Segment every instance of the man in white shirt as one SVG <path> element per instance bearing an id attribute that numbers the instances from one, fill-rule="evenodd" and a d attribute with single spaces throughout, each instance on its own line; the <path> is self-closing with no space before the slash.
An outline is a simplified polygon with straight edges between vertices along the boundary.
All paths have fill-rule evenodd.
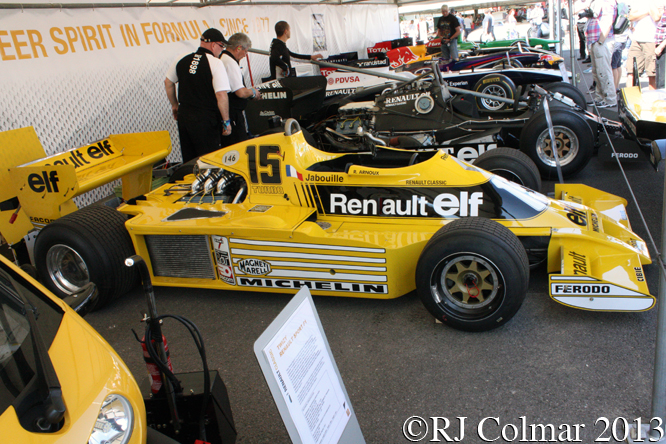
<path id="1" fill-rule="evenodd" d="M 628 19 L 632 21 L 633 28 L 633 32 L 631 37 L 632 41 L 628 54 L 627 63 L 625 67 L 627 72 L 627 86 L 633 85 L 633 60 L 636 58 L 639 76 L 644 71 L 647 73 L 649 81 L 649 89 L 656 89 L 655 77 L 656 73 L 655 63 L 656 59 L 654 50 L 655 44 L 656 22 L 660 19 L 661 15 L 655 6 L 656 2 L 651 2 L 648 0 L 634 0 L 630 3 L 631 9 L 628 15 Z"/>
<path id="2" fill-rule="evenodd" d="M 240 66 L 240 62 L 248 53 L 252 45 L 251 41 L 247 35 L 243 33 L 236 33 L 230 37 L 227 44 L 227 48 L 222 54 L 221 59 L 227 73 L 230 85 L 229 98 L 230 120 L 231 118 L 232 130 L 231 135 L 223 137 L 222 145 L 227 146 L 244 141 L 251 137 L 249 131 L 246 118 L 244 111 L 247 105 L 248 100 L 261 98 L 260 92 L 253 87 L 249 88 L 245 86 L 243 74 Z"/>

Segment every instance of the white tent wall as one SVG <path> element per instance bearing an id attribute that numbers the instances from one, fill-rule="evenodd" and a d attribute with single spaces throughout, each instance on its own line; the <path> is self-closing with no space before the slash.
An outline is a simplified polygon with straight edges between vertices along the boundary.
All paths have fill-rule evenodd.
<path id="1" fill-rule="evenodd" d="M 209 27 L 217 27 L 228 37 L 235 32 L 245 32 L 251 37 L 254 48 L 268 50 L 277 20 L 285 20 L 291 24 L 292 34 L 287 46 L 294 52 L 308 54 L 319 52 L 326 56 L 342 52 L 359 51 L 359 56 L 364 57 L 365 47 L 380 41 L 399 37 L 398 11 L 396 5 L 302 5 L 238 6 L 133 8 L 47 9 L 0 9 L 0 131 L 33 125 L 48 155 L 88 143 L 114 133 L 169 130 L 174 148 L 169 160 L 180 160 L 178 132 L 170 111 L 163 84 L 167 68 L 182 54 L 193 52 L 198 46 L 200 33 Z M 250 67 L 255 85 L 268 75 L 268 57 L 251 54 Z M 315 50 L 313 40 L 313 13 L 323 16 L 326 50 Z M 108 186 L 85 199 L 96 200 L 109 192 Z M 240 65 L 247 71 L 246 59 Z M 246 72 L 246 84 L 252 80 Z"/>

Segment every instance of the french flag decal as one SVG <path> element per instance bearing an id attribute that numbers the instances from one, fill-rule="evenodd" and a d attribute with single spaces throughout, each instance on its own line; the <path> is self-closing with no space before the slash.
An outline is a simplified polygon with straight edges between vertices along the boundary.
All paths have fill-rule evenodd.
<path id="1" fill-rule="evenodd" d="M 290 165 L 286 165 L 286 170 L 288 178 L 289 177 L 295 177 L 299 179 L 301 181 L 303 181 L 303 177 L 302 174 L 297 171 L 294 167 Z"/>

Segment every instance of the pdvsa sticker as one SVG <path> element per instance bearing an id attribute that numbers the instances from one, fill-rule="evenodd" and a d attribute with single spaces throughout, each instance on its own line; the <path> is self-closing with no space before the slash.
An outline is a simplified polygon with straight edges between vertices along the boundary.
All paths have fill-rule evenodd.
<path id="1" fill-rule="evenodd" d="M 225 153 L 223 157 L 222 162 L 225 166 L 231 166 L 238 162 L 240 155 L 238 151 L 236 150 L 232 150 L 226 153 Z"/>

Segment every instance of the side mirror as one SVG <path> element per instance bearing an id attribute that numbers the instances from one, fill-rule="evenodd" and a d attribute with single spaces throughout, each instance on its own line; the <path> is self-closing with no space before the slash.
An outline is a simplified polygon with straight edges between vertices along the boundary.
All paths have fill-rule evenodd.
<path id="1" fill-rule="evenodd" d="M 81 290 L 67 297 L 63 298 L 63 301 L 78 313 L 82 317 L 94 309 L 99 300 L 99 293 L 95 284 L 91 282 L 84 286 Z"/>

